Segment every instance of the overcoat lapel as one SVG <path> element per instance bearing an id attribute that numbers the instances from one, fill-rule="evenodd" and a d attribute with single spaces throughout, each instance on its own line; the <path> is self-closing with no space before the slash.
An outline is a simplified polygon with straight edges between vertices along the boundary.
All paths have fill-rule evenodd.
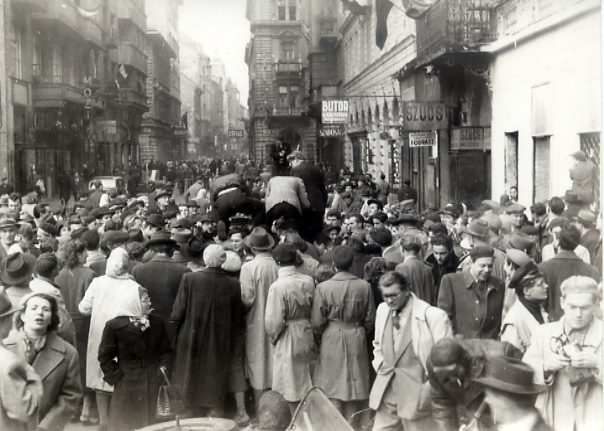
<path id="1" fill-rule="evenodd" d="M 395 359 L 393 364 L 395 365 L 399 360 L 410 344 L 412 340 L 411 327 L 410 323 L 412 318 L 412 313 L 409 313 L 406 321 L 401 324 L 401 327 L 405 329 L 402 333 L 402 338 L 399 347 L 398 351 L 395 352 Z M 389 326 L 392 327 L 392 325 Z"/>
<path id="2" fill-rule="evenodd" d="M 65 359 L 65 349 L 57 339 L 55 334 L 49 333 L 47 336 L 47 345 L 36 357 L 32 365 L 41 379 L 43 380 Z"/>

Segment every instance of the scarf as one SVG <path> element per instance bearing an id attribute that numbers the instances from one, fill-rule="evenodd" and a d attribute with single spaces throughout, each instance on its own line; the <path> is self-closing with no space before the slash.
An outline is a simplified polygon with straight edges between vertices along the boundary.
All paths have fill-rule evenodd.
<path id="1" fill-rule="evenodd" d="M 30 365 L 33 363 L 38 353 L 45 347 L 46 341 L 46 335 L 36 339 L 28 336 L 22 328 L 20 332 L 23 341 L 25 345 L 25 358 Z"/>
<path id="2" fill-rule="evenodd" d="M 134 324 L 134 326 L 141 330 L 143 332 L 147 329 L 148 329 L 150 325 L 150 322 L 147 314 L 139 317 L 129 317 L 130 322 Z"/>
<path id="3" fill-rule="evenodd" d="M 518 296 L 518 299 L 521 303 L 530 313 L 540 324 L 545 324 L 541 310 L 541 303 L 536 301 L 529 300 L 524 297 Z"/>

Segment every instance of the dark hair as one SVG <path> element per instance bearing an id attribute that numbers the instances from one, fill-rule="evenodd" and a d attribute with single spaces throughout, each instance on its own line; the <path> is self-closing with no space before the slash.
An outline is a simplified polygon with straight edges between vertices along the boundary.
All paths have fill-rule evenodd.
<path id="1" fill-rule="evenodd" d="M 98 249 L 100 242 L 100 236 L 96 230 L 87 230 L 81 237 L 81 241 L 85 243 L 87 251 L 93 251 Z"/>
<path id="2" fill-rule="evenodd" d="M 39 276 L 47 278 L 51 278 L 54 270 L 56 269 L 59 264 L 59 260 L 54 254 L 48 253 L 43 253 L 38 257 L 36 262 L 35 271 Z"/>
<path id="3" fill-rule="evenodd" d="M 365 221 L 362 215 L 357 213 L 355 214 L 350 214 L 346 217 L 350 219 L 355 219 L 356 222 L 359 223 L 363 224 Z"/>
<path id="4" fill-rule="evenodd" d="M 563 200 L 559 197 L 553 197 L 549 200 L 548 204 L 552 213 L 558 216 L 562 214 L 565 208 L 565 204 Z"/>
<path id="5" fill-rule="evenodd" d="M 557 235 L 559 242 L 560 249 L 561 248 L 569 251 L 573 251 L 579 244 L 581 239 L 581 235 L 578 229 L 574 225 L 566 224 L 568 225 L 563 225 Z"/>
<path id="6" fill-rule="evenodd" d="M 390 287 L 397 284 L 401 287 L 401 291 L 405 291 L 409 289 L 409 284 L 408 280 L 406 276 L 398 272 L 394 271 L 389 271 L 381 276 L 378 283 L 379 287 Z"/>
<path id="7" fill-rule="evenodd" d="M 66 243 L 64 250 L 64 254 L 65 266 L 71 269 L 77 266 L 79 262 L 78 255 L 86 250 L 86 244 L 82 241 L 78 240 L 74 240 Z"/>
<path id="8" fill-rule="evenodd" d="M 29 223 L 25 223 L 20 226 L 20 227 L 18 231 L 19 234 L 23 240 L 27 241 L 31 241 L 34 237 L 34 233 L 32 225 Z"/>
<path id="9" fill-rule="evenodd" d="M 288 229 L 285 233 L 283 242 L 286 243 L 293 244 L 296 249 L 302 253 L 306 252 L 308 248 L 308 244 L 301 237 L 297 232 Z"/>
<path id="10" fill-rule="evenodd" d="M 40 249 L 41 253 L 55 253 L 58 251 L 59 247 L 59 241 L 55 238 L 50 238 L 42 244 L 40 245 Z"/>
<path id="11" fill-rule="evenodd" d="M 21 196 L 18 192 L 14 192 L 9 195 L 9 199 L 13 201 L 21 201 Z"/>
<path id="12" fill-rule="evenodd" d="M 373 288 L 378 288 L 379 280 L 383 274 L 394 269 L 395 264 L 392 264 L 385 259 L 381 257 L 373 257 L 365 264 L 363 274 L 363 280 L 368 281 Z"/>
<path id="13" fill-rule="evenodd" d="M 442 234 L 438 234 L 433 237 L 430 240 L 432 247 L 437 246 L 443 246 L 449 251 L 453 250 L 453 242 L 451 238 L 447 235 Z"/>
<path id="14" fill-rule="evenodd" d="M 46 300 L 50 303 L 51 307 L 51 321 L 47 329 L 47 332 L 53 332 L 57 330 L 60 324 L 60 319 L 57 301 L 54 296 L 44 293 L 32 293 L 27 299 L 20 310 L 16 311 L 13 317 L 13 324 L 15 329 L 20 330 L 23 328 L 24 324 L 21 317 L 24 313 L 28 303 L 30 299 L 34 297 L 38 297 L 42 298 Z"/>
<path id="15" fill-rule="evenodd" d="M 477 259 L 485 257 L 494 257 L 494 250 L 491 245 L 479 244 L 475 244 L 470 251 L 470 256 L 472 261 L 475 262 Z"/>

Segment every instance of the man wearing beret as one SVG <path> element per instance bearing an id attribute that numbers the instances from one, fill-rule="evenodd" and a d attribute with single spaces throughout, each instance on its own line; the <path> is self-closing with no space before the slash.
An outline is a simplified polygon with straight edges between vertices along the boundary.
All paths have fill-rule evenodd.
<path id="1" fill-rule="evenodd" d="M 435 292 L 434 280 L 430 268 L 419 258 L 421 247 L 421 241 L 414 235 L 406 234 L 402 236 L 400 243 L 403 256 L 403 262 L 396 266 L 396 271 L 406 276 L 410 284 L 410 290 L 419 298 L 432 305 L 436 305 L 437 298 Z"/>
<path id="2" fill-rule="evenodd" d="M 442 279 L 437 303 L 439 308 L 445 311 L 451 321 L 454 333 L 469 338 L 497 339 L 500 332 L 505 286 L 502 280 L 492 275 L 494 256 L 493 248 L 488 245 L 474 245 L 470 252 L 471 266 L 459 273 L 445 275 Z"/>
<path id="3" fill-rule="evenodd" d="M 319 360 L 315 371 L 314 384 L 323 390 L 338 410 L 352 425 L 354 413 L 363 408 L 362 401 L 369 399 L 369 359 L 366 336 L 373 330 L 375 315 L 375 306 L 370 284 L 360 279 L 349 272 L 353 262 L 353 253 L 347 246 L 339 246 L 333 249 L 332 257 L 337 273 L 330 279 L 318 285 L 315 292 L 311 321 L 314 332 L 321 337 L 321 347 Z"/>
<path id="4" fill-rule="evenodd" d="M 533 334 L 532 341 L 523 359 L 535 370 L 535 383 L 548 385 L 547 391 L 537 397 L 536 405 L 547 424 L 558 431 L 583 431 L 601 429 L 603 421 L 602 351 L 603 333 L 603 322 L 594 316 L 601 299 L 596 281 L 588 277 L 580 276 L 572 276 L 564 281 L 561 286 L 561 305 L 564 315 L 559 321 L 545 324 L 538 327 Z"/>

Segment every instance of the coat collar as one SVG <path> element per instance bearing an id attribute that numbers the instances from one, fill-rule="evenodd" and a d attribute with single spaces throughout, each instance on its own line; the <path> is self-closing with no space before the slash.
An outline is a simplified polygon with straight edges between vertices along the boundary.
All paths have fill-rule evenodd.
<path id="1" fill-rule="evenodd" d="M 357 279 L 359 278 L 350 273 L 345 271 L 340 271 L 342 272 L 338 272 L 330 279 L 333 280 L 337 281 L 352 280 Z"/>
<path id="2" fill-rule="evenodd" d="M 47 334 L 46 346 L 38 353 L 32 365 L 41 379 L 43 380 L 65 359 L 66 351 L 65 342 L 55 334 L 51 332 Z M 18 331 L 12 330 L 4 341 L 6 348 L 12 351 L 22 358 L 24 357 L 23 347 L 23 343 L 20 343 L 20 336 Z"/>
<path id="3" fill-rule="evenodd" d="M 594 318 L 590 325 L 591 325 L 586 334 L 584 340 L 584 346 L 593 346 L 597 348 L 602 344 L 604 332 L 602 320 L 595 317 Z M 564 334 L 565 316 L 562 316 L 559 321 L 555 322 L 556 326 L 556 333 Z"/>
<path id="4" fill-rule="evenodd" d="M 554 257 L 554 258 L 559 259 L 582 260 L 576 255 L 577 254 L 573 251 L 559 251 Z"/>
<path id="5" fill-rule="evenodd" d="M 154 262 L 168 262 L 173 263 L 173 262 L 170 257 L 164 256 L 155 256 L 149 261 Z"/>

